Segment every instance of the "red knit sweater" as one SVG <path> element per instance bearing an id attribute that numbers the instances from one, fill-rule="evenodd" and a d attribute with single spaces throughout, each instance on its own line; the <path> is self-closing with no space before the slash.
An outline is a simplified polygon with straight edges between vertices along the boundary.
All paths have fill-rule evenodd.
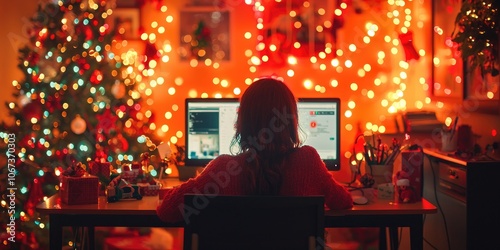
<path id="1" fill-rule="evenodd" d="M 282 183 L 280 195 L 296 196 L 307 195 L 324 195 L 325 199 L 325 205 L 330 209 L 347 209 L 353 206 L 352 197 L 345 187 L 337 183 L 320 158 L 316 150 L 309 146 L 304 146 L 294 151 L 286 161 L 284 165 Z M 169 222 L 178 222 L 183 220 L 183 195 L 187 193 L 197 193 L 221 195 L 240 195 L 244 194 L 244 189 L 242 185 L 246 180 L 242 173 L 242 168 L 243 164 L 246 159 L 244 155 L 231 156 L 229 155 L 221 155 L 210 162 L 205 168 L 200 175 L 195 178 L 190 179 L 181 185 L 172 189 L 164 196 L 163 201 L 157 208 L 157 214 L 162 221 Z"/>

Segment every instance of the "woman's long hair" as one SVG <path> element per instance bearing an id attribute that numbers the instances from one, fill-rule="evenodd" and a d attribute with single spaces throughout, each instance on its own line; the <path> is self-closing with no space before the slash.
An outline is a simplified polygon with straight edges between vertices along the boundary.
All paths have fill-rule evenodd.
<path id="1" fill-rule="evenodd" d="M 296 99 L 288 87 L 280 80 L 273 78 L 261 78 L 251 84 L 242 96 L 240 102 L 236 124 L 236 131 L 233 143 L 238 143 L 242 152 L 246 157 L 245 168 L 245 172 L 248 176 L 248 194 L 265 195 L 274 195 L 278 194 L 282 180 L 281 166 L 284 164 L 284 159 L 292 150 L 300 145 L 298 130 L 297 107 Z"/>

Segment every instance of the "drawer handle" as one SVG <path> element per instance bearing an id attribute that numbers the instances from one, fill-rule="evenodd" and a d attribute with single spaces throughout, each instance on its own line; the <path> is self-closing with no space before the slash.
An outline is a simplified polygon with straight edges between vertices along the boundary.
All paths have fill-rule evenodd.
<path id="1" fill-rule="evenodd" d="M 452 179 L 458 179 L 458 176 L 455 170 L 449 169 L 449 177 Z"/>

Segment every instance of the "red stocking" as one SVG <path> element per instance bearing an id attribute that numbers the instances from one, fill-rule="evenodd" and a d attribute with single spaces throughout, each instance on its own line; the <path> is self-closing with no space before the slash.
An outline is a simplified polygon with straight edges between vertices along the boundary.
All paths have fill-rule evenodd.
<path id="1" fill-rule="evenodd" d="M 417 52 L 413 44 L 413 33 L 410 31 L 406 32 L 408 33 L 403 34 L 399 34 L 399 38 L 404 49 L 405 55 L 405 59 L 407 62 L 413 59 L 417 60 L 421 57 L 420 56 Z"/>

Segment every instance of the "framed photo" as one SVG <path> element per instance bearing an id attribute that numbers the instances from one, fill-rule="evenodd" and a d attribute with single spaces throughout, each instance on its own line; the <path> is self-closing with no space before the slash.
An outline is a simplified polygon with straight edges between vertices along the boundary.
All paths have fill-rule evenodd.
<path id="1" fill-rule="evenodd" d="M 434 97 L 443 98 L 455 99 L 459 102 L 462 98 L 463 92 L 464 70 L 464 64 L 458 49 L 458 45 L 452 41 L 452 34 L 455 28 L 455 18 L 460 9 L 461 5 L 459 2 L 441 1 L 432 1 L 432 63 L 431 93 Z"/>
<path id="2" fill-rule="evenodd" d="M 260 37 L 262 37 L 262 45 L 263 49 L 259 51 L 260 55 L 269 57 L 268 63 L 273 66 L 282 66 L 287 64 L 287 58 L 291 55 L 302 58 L 307 58 L 325 50 L 327 44 L 331 44 L 335 51 L 337 40 L 337 29 L 333 28 L 332 24 L 335 20 L 333 12 L 335 1 L 309 1 L 310 4 L 304 5 L 304 0 L 284 0 L 282 1 L 270 1 L 262 13 L 262 29 L 260 29 Z"/>
<path id="3" fill-rule="evenodd" d="M 140 9 L 136 8 L 117 8 L 113 10 L 111 27 L 116 29 L 116 38 L 121 39 L 134 40 L 139 39 L 140 33 L 139 35 L 140 21 Z"/>
<path id="4" fill-rule="evenodd" d="M 210 59 L 214 61 L 224 61 L 230 59 L 230 13 L 226 10 L 211 8 L 188 8 L 180 11 L 180 56 L 181 60 L 203 60 Z"/>

